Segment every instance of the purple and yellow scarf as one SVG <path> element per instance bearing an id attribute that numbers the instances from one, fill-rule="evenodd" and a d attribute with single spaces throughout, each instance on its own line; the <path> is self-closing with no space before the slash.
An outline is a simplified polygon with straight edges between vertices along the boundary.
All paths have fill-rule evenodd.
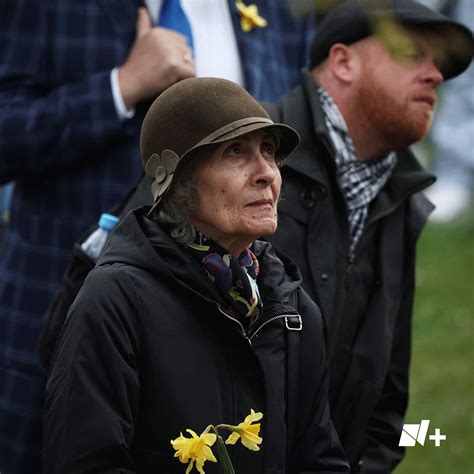
<path id="1" fill-rule="evenodd" d="M 238 258 L 234 258 L 228 251 L 198 231 L 193 243 L 186 246 L 190 253 L 204 268 L 226 304 L 225 309 L 230 315 L 246 325 L 251 324 L 258 316 L 262 308 L 262 304 L 256 281 L 259 273 L 259 266 L 258 259 L 250 249 L 244 249 Z"/>

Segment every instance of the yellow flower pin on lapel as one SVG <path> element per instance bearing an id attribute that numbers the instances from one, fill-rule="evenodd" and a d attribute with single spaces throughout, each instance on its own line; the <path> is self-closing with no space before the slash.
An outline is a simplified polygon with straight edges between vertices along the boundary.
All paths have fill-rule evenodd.
<path id="1" fill-rule="evenodd" d="M 237 9 L 240 14 L 241 18 L 240 22 L 241 26 L 243 32 L 248 32 L 257 27 L 263 28 L 267 26 L 267 21 L 262 17 L 258 13 L 258 9 L 255 4 L 251 4 L 247 6 L 241 1 L 236 1 L 236 5 Z"/>

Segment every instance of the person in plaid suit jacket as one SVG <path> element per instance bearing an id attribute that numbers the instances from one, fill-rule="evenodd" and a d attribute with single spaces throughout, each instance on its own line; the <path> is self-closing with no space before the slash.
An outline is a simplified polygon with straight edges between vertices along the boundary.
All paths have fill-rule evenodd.
<path id="1" fill-rule="evenodd" d="M 185 41 L 170 36 L 172 31 L 149 27 L 153 40 L 143 32 L 143 18 L 137 23 L 139 0 L 48 0 L 37 2 L 22 0 L 5 0 L 0 18 L 0 182 L 16 181 L 11 210 L 11 221 L 6 232 L 0 263 L 0 473 L 5 474 L 40 473 L 42 407 L 45 376 L 37 360 L 36 345 L 40 321 L 70 259 L 73 244 L 86 229 L 98 219 L 100 213 L 118 202 L 141 174 L 138 139 L 139 127 L 148 103 L 164 88 L 177 80 L 194 74 L 193 61 L 178 63 L 186 49 Z M 312 34 L 312 22 L 293 18 L 285 2 L 262 0 L 255 2 L 269 25 L 246 33 L 242 31 L 235 1 L 228 2 L 241 59 L 246 88 L 260 100 L 273 100 L 297 84 Z M 143 82 L 126 105 L 135 105 L 136 112 L 133 118 L 122 120 L 118 117 L 111 87 L 111 70 L 128 62 L 134 65 L 135 81 L 141 72 Z M 170 71 L 164 66 L 175 50 L 179 56 Z M 168 47 L 167 56 L 163 57 L 162 45 Z M 147 64 L 137 52 L 145 53 Z"/>

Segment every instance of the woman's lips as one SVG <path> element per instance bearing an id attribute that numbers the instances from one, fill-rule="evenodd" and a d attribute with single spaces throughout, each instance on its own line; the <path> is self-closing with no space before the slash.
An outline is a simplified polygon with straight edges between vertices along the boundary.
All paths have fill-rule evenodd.
<path id="1" fill-rule="evenodd" d="M 264 199 L 260 200 L 254 201 L 246 205 L 249 207 L 254 207 L 258 208 L 259 207 L 264 208 L 268 207 L 269 209 L 273 209 L 273 200 L 271 199 Z"/>

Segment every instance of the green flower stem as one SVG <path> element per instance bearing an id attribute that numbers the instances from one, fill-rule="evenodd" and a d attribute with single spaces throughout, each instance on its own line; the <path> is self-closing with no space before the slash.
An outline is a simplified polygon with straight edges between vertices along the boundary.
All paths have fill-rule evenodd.
<path id="1" fill-rule="evenodd" d="M 223 440 L 219 434 L 216 427 L 211 425 L 210 429 L 216 436 L 217 457 L 219 462 L 219 466 L 221 469 L 222 474 L 236 474 L 234 469 Z M 218 425 L 218 427 L 223 427 L 223 425 Z"/>
<path id="2" fill-rule="evenodd" d="M 202 435 L 209 433 L 212 430 L 215 434 L 215 430 L 213 430 L 214 426 L 212 425 L 208 425 L 204 431 L 203 431 Z"/>
<path id="3" fill-rule="evenodd" d="M 218 424 L 220 425 L 215 426 L 216 431 L 217 430 L 222 428 L 232 432 L 240 430 L 237 426 L 225 424 Z"/>

